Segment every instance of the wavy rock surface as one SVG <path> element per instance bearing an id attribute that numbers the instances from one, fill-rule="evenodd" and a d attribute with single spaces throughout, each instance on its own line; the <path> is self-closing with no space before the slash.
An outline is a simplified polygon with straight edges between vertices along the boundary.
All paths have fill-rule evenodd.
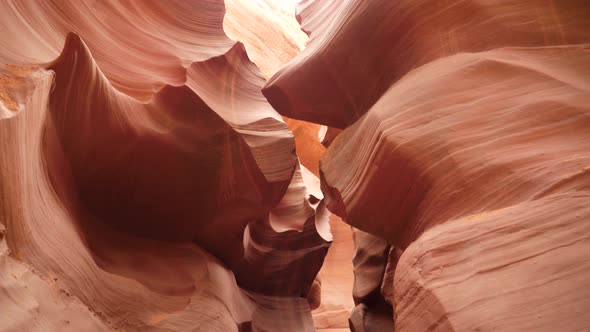
<path id="1" fill-rule="evenodd" d="M 65 1 L 53 0 L 31 1 L 18 1 L 8 0 L 0 4 L 3 19 L 0 23 L 0 40 L 3 46 L 0 62 L 14 64 L 40 64 L 50 62 L 60 54 L 67 34 L 73 32 L 79 35 L 91 49 L 99 67 L 117 90 L 141 100 L 147 100 L 165 84 L 181 85 L 185 80 L 186 66 L 195 61 L 201 61 L 223 54 L 233 46 L 234 42 L 226 36 L 223 30 L 224 4 L 222 0 L 213 0 L 150 2 L 130 0 L 126 1 Z"/>
<path id="2" fill-rule="evenodd" d="M 590 7 L 584 2 L 504 1 L 353 1 L 347 2 L 303 1 L 299 16 L 310 35 L 309 47 L 271 78 L 262 92 L 282 115 L 344 129 L 332 142 L 321 163 L 322 188 L 328 208 L 353 226 L 380 237 L 406 251 L 402 254 L 390 252 L 385 274 L 368 280 L 379 288 L 385 300 L 394 305 L 396 330 L 553 330 L 561 320 L 568 320 L 565 330 L 587 329 L 590 322 L 583 314 L 573 315 L 570 309 L 587 306 L 580 296 L 568 290 L 587 287 L 584 255 L 570 255 L 570 247 L 582 252 L 586 239 L 579 228 L 586 213 L 580 202 L 588 197 L 589 132 L 590 62 L 588 56 Z M 518 259 L 506 254 L 511 251 L 492 241 L 496 236 L 499 242 L 508 228 L 520 231 L 513 238 L 523 256 Z M 366 304 L 351 314 L 351 322 L 366 329 L 373 322 Z M 564 265 L 558 262 L 560 254 L 540 260 L 534 258 L 546 249 L 564 254 Z M 563 310 L 543 311 L 535 301 L 563 304 Z M 540 237 L 559 228 L 559 236 L 548 247 Z M 334 20 L 317 21 L 324 12 L 334 13 Z M 549 212 L 570 211 L 557 221 Z M 546 228 L 536 232 L 531 217 Z M 543 286 L 543 292 L 526 287 L 530 283 Z M 486 261 L 468 252 L 486 252 Z M 510 292 L 501 292 L 502 285 L 513 285 Z M 490 243 L 477 241 L 487 235 Z M 447 235 L 446 230 L 461 234 Z"/>
<path id="3" fill-rule="evenodd" d="M 155 4 L 143 2 L 89 2 L 57 3 L 49 2 L 5 2 L 0 61 L 19 65 L 2 66 L 0 134 L 3 138 L 1 179 L 16 179 L 2 182 L 0 214 L 12 256 L 36 269 L 42 278 L 58 281 L 60 290 L 98 316 L 97 325 L 105 329 L 146 330 L 185 330 L 232 331 L 249 324 L 255 330 L 314 330 L 307 297 L 330 244 L 327 209 L 316 199 L 311 200 L 300 172 L 293 136 L 285 123 L 259 92 L 266 79 L 249 59 L 244 46 L 228 39 L 222 31 L 223 1 L 168 2 Z M 38 329 L 37 320 L 50 330 L 57 329 L 52 310 L 22 311 L 36 321 L 19 320 L 17 329 Z M 48 293 L 37 282 L 33 295 Z M 71 328 L 95 329 L 75 323 Z M 279 322 L 271 318 L 278 314 L 285 318 Z M 6 269 L 19 271 L 13 263 Z M 69 246 L 58 246 L 64 239 Z"/>
<path id="4" fill-rule="evenodd" d="M 0 122 L 0 133 L 3 142 L 2 165 L 2 179 L 12 179 L 3 183 L 1 212 L 2 220 L 6 227 L 6 238 L 11 256 L 32 266 L 46 280 L 51 280 L 50 284 L 30 284 L 32 294 L 49 295 L 43 288 L 51 287 L 65 295 L 66 303 L 79 299 L 107 326 L 134 330 L 152 327 L 187 329 L 204 324 L 212 330 L 235 330 L 236 322 L 246 320 L 254 305 L 238 288 L 230 272 L 209 255 L 196 247 L 145 239 L 119 232 L 96 221 L 96 217 L 83 208 L 77 193 L 73 168 L 67 161 L 66 149 L 61 146 L 57 126 L 49 96 L 55 74 L 41 69 L 20 68 L 16 69 L 3 70 L 4 77 L 21 76 L 25 74 L 33 89 L 30 100 L 24 101 L 24 110 L 18 116 Z M 36 319 L 17 321 L 16 330 L 50 329 L 52 325 L 37 325 L 55 319 L 52 315 L 52 306 L 41 306 L 24 311 Z M 58 315 L 60 323 L 55 329 L 69 329 L 66 316 Z M 204 307 L 210 308 L 210 312 L 202 311 Z M 2 321 L 15 321 L 6 317 Z M 8 307 L 22 303 L 10 303 Z M 204 319 L 216 316 L 220 319 Z"/>
<path id="5" fill-rule="evenodd" d="M 272 0 L 254 1 L 227 0 L 228 13 L 224 21 L 224 27 L 231 37 L 244 43 L 252 59 L 258 66 L 265 77 L 269 78 L 304 49 L 308 38 L 302 30 L 294 15 L 295 1 L 291 0 L 277 2 Z M 318 176 L 319 172 L 318 163 L 321 156 L 325 150 L 318 140 L 317 136 L 320 126 L 315 124 L 283 117 L 294 136 L 299 159 L 302 165 Z"/>
<path id="6" fill-rule="evenodd" d="M 347 1 L 308 0 L 303 2 L 299 8 L 303 27 L 311 33 L 308 47 L 272 77 L 264 88 L 264 94 L 279 113 L 289 117 L 313 122 L 338 128 L 343 128 L 353 123 L 371 107 L 391 85 L 413 69 L 439 58 L 463 52 L 480 52 L 502 47 L 525 47 L 573 44 L 587 42 L 590 25 L 587 18 L 590 13 L 587 2 L 583 0 L 575 0 L 562 2 L 538 0 L 519 1 L 511 0 L 481 1 L 474 0 L 462 1 L 405 0 L 401 1 L 378 0 L 366 1 L 361 0 Z"/>
<path id="7" fill-rule="evenodd" d="M 8 1 L 0 4 L 0 272 L 0 331 L 307 331 L 350 327 L 351 331 L 513 331 L 589 330 L 590 269 L 584 255 L 590 248 L 588 222 L 590 212 L 590 8 L 586 1 L 504 0 L 433 1 L 337 0 L 270 1 L 206 0 L 153 2 L 145 1 Z"/>
<path id="8" fill-rule="evenodd" d="M 331 199 L 328 204 L 351 224 L 405 247 L 430 226 L 469 215 L 502 208 L 537 199 L 568 188 L 584 188 L 588 149 L 588 102 L 590 89 L 587 78 L 590 74 L 589 54 L 587 46 L 524 49 L 505 49 L 473 54 L 462 54 L 432 62 L 411 73 L 391 88 L 365 117 L 339 135 L 324 157 L 323 164 L 325 192 Z M 340 163 L 353 165 L 346 170 L 333 168 Z"/>
<path id="9" fill-rule="evenodd" d="M 249 55 L 260 68 L 265 77 L 270 77 L 304 48 L 307 38 L 295 18 L 291 1 L 253 1 L 226 1 L 227 15 L 223 25 L 230 36 L 244 43 Z M 329 219 L 330 228 L 334 238 L 315 283 L 322 291 L 312 290 L 317 298 L 321 297 L 320 306 L 313 311 L 314 324 L 318 328 L 348 328 L 348 317 L 354 305 L 352 298 L 352 286 L 353 282 L 352 265 L 353 246 L 350 228 L 336 216 L 332 215 Z M 302 191 L 295 182 L 291 184 L 286 195 L 273 214 L 283 216 L 282 220 L 291 220 L 287 226 L 276 223 L 277 218 L 271 218 L 275 229 L 290 227 L 294 229 L 302 229 L 303 221 L 310 217 L 303 211 L 310 211 L 302 197 L 307 197 L 314 201 L 323 197 L 319 187 L 319 160 L 325 149 L 318 136 L 320 129 L 319 125 L 283 117 L 294 136 L 297 153 L 301 165 L 302 177 L 308 190 Z M 296 169 L 294 180 L 298 177 Z M 327 224 L 323 224 L 319 229 L 324 228 Z"/>
<path id="10" fill-rule="evenodd" d="M 568 320 L 567 331 L 588 328 L 590 321 L 583 315 L 572 317 L 561 309 L 547 313 L 521 307 L 537 308 L 536 299 L 550 303 L 559 295 L 561 306 L 584 306 L 577 294 L 567 291 L 568 287 L 585 288 L 588 271 L 576 268 L 585 266 L 583 255 L 570 255 L 570 246 L 582 250 L 586 240 L 579 229 L 587 210 L 577 202 L 586 200 L 590 185 L 587 166 L 590 162 L 590 109 L 590 65 L 588 46 L 576 46 L 528 48 L 507 48 L 487 52 L 457 55 L 432 62 L 408 74 L 391 88 L 364 117 L 339 135 L 322 159 L 323 187 L 329 208 L 354 226 L 378 235 L 403 248 L 421 248 L 403 254 L 395 275 L 394 291 L 396 314 L 396 330 L 508 330 L 516 326 L 525 330 L 553 330 L 559 321 Z M 442 244 L 448 239 L 444 228 L 454 226 L 465 230 L 464 237 L 454 239 L 467 245 L 440 245 L 453 263 L 418 259 L 419 255 L 438 258 L 437 252 L 422 248 L 434 245 L 426 237 L 436 227 Z M 542 237 L 550 236 L 552 227 L 560 228 L 559 239 L 552 243 L 557 251 L 552 259 L 538 260 L 536 252 L 548 250 Z M 499 244 L 507 229 L 522 230 L 514 236 L 522 251 L 521 261 L 516 262 L 514 252 Z M 486 236 L 497 237 L 488 245 L 480 240 L 483 235 L 466 235 L 480 224 L 479 219 L 485 219 Z M 526 284 L 544 284 L 542 295 L 536 298 Z M 486 264 L 466 252 L 490 252 Z M 569 270 L 559 269 L 560 250 L 564 250 Z M 470 310 L 474 303 L 491 318 L 483 324 L 479 312 Z M 499 296 L 504 285 L 514 285 L 514 280 L 519 280 L 512 293 Z M 549 211 L 564 213 L 560 226 L 551 224 L 555 219 Z M 510 312 L 518 313 L 517 317 L 496 325 L 491 317 L 511 318 Z M 535 223 L 548 226 L 544 231 L 535 231 L 528 216 L 534 216 Z M 440 292 L 433 290 L 450 286 L 457 287 L 454 291 Z M 434 313 L 425 319 L 422 312 Z M 502 213 L 506 208 L 514 213 Z"/>
<path id="11" fill-rule="evenodd" d="M 397 318 L 396 330 L 405 331 L 427 330 L 446 331 L 478 330 L 491 331 L 549 331 L 558 328 L 564 331 L 578 331 L 588 329 L 590 318 L 585 308 L 589 307 L 588 281 L 590 267 L 585 255 L 590 248 L 589 224 L 590 212 L 588 205 L 590 198 L 588 183 L 585 190 L 567 190 L 549 195 L 537 200 L 495 211 L 473 218 L 458 219 L 431 229 L 410 246 L 403 255 L 395 279 Z M 429 309 L 428 314 L 423 314 L 424 302 Z"/>

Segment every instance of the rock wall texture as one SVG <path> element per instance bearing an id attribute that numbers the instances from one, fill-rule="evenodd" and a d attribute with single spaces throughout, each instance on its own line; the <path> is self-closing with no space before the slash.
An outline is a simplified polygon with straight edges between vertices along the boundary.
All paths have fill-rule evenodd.
<path id="1" fill-rule="evenodd" d="M 224 1 L 172 1 L 168 2 L 118 1 L 9 1 L 2 3 L 1 96 L 1 163 L 0 220 L 2 227 L 3 288 L 2 309 L 0 329 L 10 331 L 85 330 L 230 331 L 247 326 L 262 331 L 314 330 L 309 307 L 320 299 L 306 300 L 332 239 L 327 226 L 329 215 L 321 200 L 310 201 L 295 151 L 294 137 L 284 121 L 260 94 L 266 78 L 248 56 L 244 45 L 227 37 L 223 29 Z"/>
<path id="2" fill-rule="evenodd" d="M 590 320 L 579 308 L 588 308 L 583 291 L 575 293 L 569 290 L 587 288 L 588 271 L 584 270 L 589 233 L 581 230 L 589 219 L 585 202 L 589 202 L 590 124 L 590 72 L 589 43 L 590 6 L 584 1 L 350 1 L 343 4 L 323 0 L 303 7 L 302 19 L 330 10 L 342 18 L 320 27 L 316 39 L 312 28 L 309 47 L 269 80 L 263 92 L 279 112 L 293 117 L 345 129 L 333 140 L 321 161 L 322 186 L 328 208 L 353 226 L 378 236 L 403 251 L 393 277 L 393 290 L 383 292 L 395 308 L 395 331 L 456 330 L 553 330 L 557 328 L 574 331 L 588 329 Z"/>
<path id="3" fill-rule="evenodd" d="M 276 1 L 216 0 L 126 1 L 7 0 L 0 3 L 0 331 L 307 331 L 345 328 L 354 331 L 582 331 L 590 329 L 590 148 L 590 2 L 583 0 L 328 0 Z"/>

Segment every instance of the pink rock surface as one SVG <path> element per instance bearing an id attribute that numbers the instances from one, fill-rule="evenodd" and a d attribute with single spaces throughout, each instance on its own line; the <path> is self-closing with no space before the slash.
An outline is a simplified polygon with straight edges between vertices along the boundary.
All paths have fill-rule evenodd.
<path id="1" fill-rule="evenodd" d="M 395 277 L 396 331 L 413 331 L 430 329 L 435 331 L 492 330 L 550 331 L 556 328 L 566 331 L 577 331 L 587 329 L 590 323 L 590 317 L 584 309 L 589 307 L 588 280 L 590 270 L 585 254 L 590 249 L 589 224 L 590 211 L 587 203 L 590 197 L 586 186 L 586 190 L 566 190 L 535 200 L 477 216 L 458 219 L 430 229 L 407 249 L 402 256 Z M 423 313 L 427 306 L 428 314 Z"/>
<path id="2" fill-rule="evenodd" d="M 121 1 L 9 0 L 0 5 L 0 331 L 311 331 L 315 330 L 390 331 L 582 331 L 590 328 L 588 281 L 590 173 L 590 9 L 587 1 L 503 0 L 350 0 L 261 0 Z"/>
<path id="3" fill-rule="evenodd" d="M 41 303 L 42 307 L 2 312 L 21 315 L 14 319 L 2 318 L 1 330 L 98 330 L 185 330 L 232 331 L 247 323 L 257 330 L 314 330 L 307 297 L 329 246 L 328 212 L 320 201 L 311 202 L 299 169 L 293 134 L 260 93 L 266 79 L 246 54 L 244 46 L 226 37 L 221 25 L 225 13 L 222 1 L 166 2 L 80 2 L 4 2 L 1 51 L 2 73 L 0 84 L 2 153 L 0 222 L 5 226 L 9 257 L 4 271 L 21 271 L 20 262 L 31 266 L 41 279 L 59 280 L 59 289 L 68 296 L 56 296 L 45 289 L 49 286 L 31 279 L 32 295 L 4 281 L 11 298 Z M 66 323 L 68 314 L 46 309 L 39 294 L 48 294 L 63 307 L 71 302 L 99 318 Z M 13 300 L 2 302 L 3 307 L 21 303 Z M 272 320 L 275 315 L 285 316 L 282 321 Z M 69 246 L 59 246 L 65 239 Z"/>
<path id="4" fill-rule="evenodd" d="M 463 1 L 406 0 L 402 1 L 378 0 L 331 1 L 325 0 L 303 1 L 300 7 L 302 25 L 308 29 L 311 37 L 307 48 L 272 77 L 263 91 L 278 112 L 286 116 L 344 129 L 368 111 L 390 86 L 412 70 L 433 60 L 462 52 L 479 52 L 502 47 L 527 47 L 587 43 L 590 26 L 587 17 L 590 10 L 585 0 L 560 1 L 529 0 Z"/>
<path id="5" fill-rule="evenodd" d="M 524 49 L 514 48 L 471 54 L 462 54 L 432 62 L 409 74 L 392 87 L 369 112 L 366 116 L 340 134 L 323 157 L 322 166 L 327 204 L 349 223 L 405 247 L 430 227 L 450 220 L 535 200 L 569 188 L 583 189 L 588 158 L 588 95 L 589 54 L 585 46 Z M 345 169 L 336 166 L 342 164 L 352 165 Z"/>
<path id="6" fill-rule="evenodd" d="M 68 311 L 56 312 L 47 301 L 63 306 L 72 301 L 87 306 L 82 310 L 94 314 L 100 323 L 86 325 L 87 330 L 94 330 L 94 325 L 109 330 L 116 328 L 134 330 L 168 326 L 174 329 L 189 329 L 203 323 L 213 331 L 234 330 L 237 322 L 246 320 L 254 308 L 250 299 L 240 291 L 230 271 L 222 266 L 219 261 L 195 246 L 181 243 L 162 242 L 119 231 L 98 220 L 85 206 L 77 192 L 78 180 L 74 175 L 74 166 L 68 161 L 66 149 L 61 145 L 54 114 L 55 106 L 50 100 L 51 87 L 57 74 L 43 69 L 22 68 L 3 70 L 3 75 L 25 76 L 34 88 L 19 115 L 0 122 L 0 135 L 3 143 L 1 156 L 2 164 L 1 177 L 11 181 L 3 181 L 0 212 L 6 228 L 5 239 L 10 257 L 18 260 L 46 282 L 26 285 L 31 293 L 19 296 L 30 296 L 41 305 L 34 305 L 19 313 L 28 316 L 2 317 L 1 321 L 5 330 L 76 330 L 83 327 L 79 323 L 69 325 Z M 22 293 L 10 287 L 12 301 L 4 302 L 9 308 L 15 305 L 23 306 L 15 295 Z M 70 47 L 84 47 L 77 37 L 72 36 Z M 14 274 L 15 265 L 2 271 L 8 275 Z M 215 321 L 203 319 L 214 314 L 219 318 Z M 2 316 L 12 311 L 2 310 Z M 48 300 L 42 296 L 53 296 Z M 52 291 L 43 290 L 49 287 Z"/>
<path id="7" fill-rule="evenodd" d="M 583 254 L 586 238 L 578 227 L 583 227 L 586 208 L 581 202 L 588 200 L 590 155 L 589 70 L 590 59 L 585 45 L 531 48 L 506 48 L 485 52 L 459 54 L 434 61 L 411 72 L 394 85 L 361 119 L 338 135 L 322 159 L 323 188 L 329 208 L 355 227 L 380 236 L 405 249 L 395 273 L 394 297 L 396 331 L 439 330 L 552 330 L 557 327 L 570 331 L 588 328 L 590 321 L 584 314 L 573 315 L 570 311 L 587 306 L 581 294 L 570 290 L 586 288 L 588 277 Z M 555 304 L 559 309 L 543 309 L 537 301 Z M 561 229 L 549 246 L 544 239 L 554 235 L 553 227 Z M 537 258 L 544 250 L 556 251 L 543 259 Z M 518 249 L 501 243 L 511 237 Z M 486 262 L 479 256 L 469 256 L 473 252 L 487 253 Z M 464 233 L 453 237 L 454 227 Z M 543 230 L 536 230 L 537 225 L 547 225 Z"/>

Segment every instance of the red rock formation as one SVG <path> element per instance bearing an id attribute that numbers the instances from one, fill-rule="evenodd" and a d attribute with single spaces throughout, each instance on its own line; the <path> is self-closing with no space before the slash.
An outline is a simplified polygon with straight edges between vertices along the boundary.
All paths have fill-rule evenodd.
<path id="1" fill-rule="evenodd" d="M 351 224 L 405 247 L 431 226 L 470 215 L 503 208 L 541 198 L 584 182 L 584 168 L 588 161 L 588 103 L 590 89 L 585 78 L 590 74 L 588 53 L 585 46 L 524 49 L 512 48 L 472 54 L 461 54 L 428 64 L 404 77 L 359 121 L 340 134 L 325 155 L 322 166 L 329 205 Z M 342 163 L 352 165 L 347 170 L 339 167 Z"/>
<path id="2" fill-rule="evenodd" d="M 249 55 L 260 68 L 265 77 L 270 77 L 303 49 L 307 38 L 294 17 L 292 0 L 276 2 L 269 0 L 252 2 L 248 1 L 227 0 L 228 14 L 223 24 L 231 37 L 244 43 Z M 320 143 L 317 136 L 320 126 L 307 122 L 284 118 L 284 120 L 295 137 L 297 152 L 301 164 L 310 170 L 317 176 L 319 175 L 319 160 L 325 149 Z"/>
<path id="3" fill-rule="evenodd" d="M 588 42 L 589 12 L 587 0 L 560 1 L 530 0 L 525 2 L 512 0 L 482 1 L 459 1 L 407 0 L 401 1 L 379 0 L 366 1 L 362 0 L 346 1 L 309 0 L 302 3 L 300 15 L 304 29 L 310 32 L 311 38 L 307 48 L 272 77 L 263 92 L 278 112 L 286 116 L 339 128 L 343 128 L 353 123 L 375 103 L 391 85 L 413 69 L 439 58 L 463 52 L 478 52 L 503 47 L 529 47 L 583 43 Z"/>
<path id="4" fill-rule="evenodd" d="M 391 60 L 382 70 L 394 83 L 364 115 L 336 138 L 321 161 L 322 185 L 329 208 L 353 226 L 382 237 L 406 250 L 395 273 L 394 292 L 397 330 L 553 330 L 561 320 L 568 320 L 567 331 L 588 328 L 590 321 L 584 314 L 570 316 L 571 308 L 585 307 L 584 296 L 569 291 L 575 288 L 584 288 L 588 277 L 583 255 L 571 255 L 569 249 L 581 252 L 588 242 L 579 229 L 587 209 L 579 203 L 588 199 L 589 184 L 586 169 L 590 159 L 590 114 L 587 106 L 590 101 L 590 59 L 588 55 L 588 6 L 578 2 L 556 3 L 496 1 L 484 4 L 468 1 L 455 4 L 429 18 L 429 24 L 417 25 L 396 39 L 403 43 L 433 34 L 421 30 L 437 28 L 439 34 L 452 36 L 451 50 L 446 50 L 426 37 L 423 44 L 407 49 L 402 62 Z M 448 16 L 471 8 L 470 17 L 500 12 L 508 8 L 516 9 L 494 19 L 451 20 Z M 336 63 L 340 79 L 351 85 L 360 80 L 356 68 Z M 397 3 L 409 16 L 395 16 L 392 20 L 412 22 L 414 8 Z M 543 310 L 537 303 L 557 303 L 559 296 L 560 310 Z M 559 236 L 548 245 L 540 237 L 551 237 L 553 227 L 560 228 Z M 331 124 L 327 111 L 316 116 L 315 121 Z M 353 38 L 343 27 L 335 40 Z M 376 62 L 365 58 L 362 62 L 374 70 Z M 324 48 L 324 57 L 338 47 Z M 547 250 L 556 252 L 538 259 Z M 474 31 L 486 31 L 486 39 Z M 505 237 L 516 241 L 504 245 Z M 486 259 L 472 253 L 486 253 Z M 540 21 L 531 21 L 526 18 L 537 17 Z"/>
<path id="5" fill-rule="evenodd" d="M 214 330 L 231 330 L 237 322 L 246 320 L 253 307 L 250 300 L 239 290 L 230 272 L 215 259 L 196 247 L 147 239 L 118 231 L 106 225 L 109 220 L 99 221 L 82 202 L 83 196 L 78 194 L 79 178 L 75 177 L 75 164 L 69 162 L 67 149 L 60 143 L 59 120 L 50 96 L 53 81 L 58 75 L 42 69 L 8 67 L 2 70 L 5 80 L 28 80 L 33 89 L 28 100 L 19 100 L 24 108 L 17 116 L 0 121 L 0 136 L 4 142 L 0 159 L 2 163 L 1 178 L 11 181 L 3 181 L 0 211 L 6 230 L 6 239 L 10 255 L 27 266 L 31 277 L 45 281 L 29 285 L 31 292 L 8 291 L 30 298 L 31 306 L 21 311 L 22 316 L 11 318 L 5 317 L 0 321 L 17 330 L 76 330 L 83 323 L 69 324 L 70 318 L 56 313 L 44 305 L 44 295 L 60 295 L 50 299 L 62 305 L 79 300 L 100 318 L 100 324 L 86 325 L 89 329 L 97 325 L 109 330 L 113 327 L 128 329 L 169 326 L 176 329 L 188 329 L 202 323 Z M 72 52 L 84 52 L 84 45 L 73 35 L 69 45 Z M 207 315 L 218 314 L 219 320 L 203 320 Z M 47 281 L 55 292 L 46 292 Z M 11 269 L 3 272 L 15 276 L 15 271 Z M 7 304 L 22 306 L 18 301 Z"/>
<path id="6" fill-rule="evenodd" d="M 293 137 L 281 117 L 270 106 L 259 91 L 266 81 L 247 55 L 243 46 L 226 38 L 221 29 L 223 6 L 219 0 L 149 4 L 144 2 L 6 3 L 1 61 L 28 66 L 3 66 L 0 134 L 3 138 L 1 179 L 16 179 L 2 182 L 0 213 L 11 255 L 34 268 L 41 278 L 60 280 L 59 288 L 101 317 L 96 326 L 105 329 L 143 330 L 150 328 L 178 330 L 200 329 L 230 331 L 245 322 L 257 330 L 313 330 L 307 295 L 332 239 L 326 227 L 329 214 L 319 201 L 309 202 L 298 164 Z M 81 322 L 71 325 L 44 308 L 36 313 L 26 309 L 19 313 L 46 323 L 49 330 L 79 329 Z M 35 329 L 26 319 L 11 321 L 0 328 Z M 31 296 L 10 289 L 11 297 L 26 296 L 34 302 L 44 289 L 38 282 Z M 68 239 L 69 248 L 56 245 L 62 239 Z M 201 9 L 202 17 L 185 15 Z M 57 47 L 64 47 L 60 56 L 55 59 Z M 15 39 L 16 32 L 22 32 L 26 38 Z M 11 260 L 8 269 L 20 269 Z M 273 320 L 274 315 L 282 315 L 283 321 Z M 62 296 L 54 301 L 71 302 Z"/>
<path id="7" fill-rule="evenodd" d="M 590 316 L 584 309 L 590 306 L 588 289 L 589 265 L 585 255 L 590 248 L 588 221 L 590 217 L 588 183 L 578 180 L 578 189 L 563 190 L 540 199 L 479 215 L 454 220 L 429 230 L 406 250 L 402 256 L 395 276 L 396 306 L 396 331 L 437 330 L 463 330 L 478 329 L 487 331 L 498 330 L 549 331 L 557 328 L 564 331 L 575 331 L 587 329 L 590 324 Z M 427 305 L 428 315 L 423 314 Z"/>
<path id="8" fill-rule="evenodd" d="M 223 24 L 231 37 L 244 42 L 249 55 L 260 68 L 265 77 L 269 77 L 288 61 L 299 53 L 307 39 L 295 19 L 292 9 L 288 11 L 289 1 L 259 1 L 253 2 L 232 0 L 226 2 L 228 13 Z M 351 261 L 353 249 L 350 227 L 341 222 L 340 218 L 332 215 L 329 222 L 334 239 L 323 265 L 315 285 L 321 285 L 321 298 L 320 305 L 313 313 L 314 324 L 318 328 L 347 328 L 350 311 L 354 305 L 352 299 L 352 265 Z M 298 157 L 301 164 L 302 177 L 308 189 L 304 192 L 292 184 L 285 197 L 285 201 L 279 204 L 280 209 L 275 209 L 274 213 L 287 217 L 286 213 L 294 213 L 291 217 L 281 220 L 291 220 L 288 225 L 296 229 L 302 229 L 302 221 L 309 217 L 300 213 L 309 210 L 301 197 L 312 195 L 320 200 L 323 196 L 319 188 L 319 181 L 316 177 L 319 173 L 319 160 L 325 149 L 317 135 L 321 126 L 307 122 L 284 118 L 289 128 L 293 132 Z M 314 296 L 320 296 L 318 289 L 313 290 Z M 275 229 L 285 228 L 275 223 Z M 291 203 L 287 204 L 287 198 Z M 272 13 L 274 17 L 267 14 Z"/>
<path id="9" fill-rule="evenodd" d="M 227 1 L 207 0 L 153 2 L 139 1 L 72 1 L 44 0 L 0 2 L 0 261 L 0 331 L 189 331 L 303 331 L 350 326 L 352 331 L 396 331 L 531 330 L 582 330 L 590 328 L 588 283 L 590 272 L 584 254 L 590 247 L 586 219 L 590 218 L 590 6 L 584 1 L 507 0 L 471 1 L 302 0 L 293 14 L 294 1 Z"/>
<path id="10" fill-rule="evenodd" d="M 234 42 L 227 37 L 223 30 L 224 5 L 222 0 L 214 0 L 150 2 L 132 0 L 122 1 L 63 1 L 59 0 L 19 1 L 10 0 L 1 3 L 2 21 L 0 25 L 0 43 L 4 46 L 0 56 L 0 63 L 21 64 L 40 64 L 50 62 L 61 53 L 67 33 L 73 32 L 79 35 L 91 49 L 99 67 L 117 90 L 138 99 L 147 100 L 165 84 L 179 85 L 185 81 L 185 67 L 195 61 L 201 61 L 223 54 L 233 46 Z"/>

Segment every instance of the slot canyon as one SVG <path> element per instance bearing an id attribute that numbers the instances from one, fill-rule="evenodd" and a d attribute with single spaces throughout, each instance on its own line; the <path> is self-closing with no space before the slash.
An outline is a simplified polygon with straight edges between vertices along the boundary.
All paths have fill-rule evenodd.
<path id="1" fill-rule="evenodd" d="M 590 331 L 590 0 L 0 0 L 0 332 L 188 331 L 255 332 Z"/>

